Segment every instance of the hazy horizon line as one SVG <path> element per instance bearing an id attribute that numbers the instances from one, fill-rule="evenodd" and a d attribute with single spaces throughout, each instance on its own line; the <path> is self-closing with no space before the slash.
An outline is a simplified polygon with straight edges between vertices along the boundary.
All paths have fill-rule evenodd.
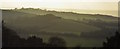
<path id="1" fill-rule="evenodd" d="M 93 15 L 98 14 L 103 15 L 107 15 L 115 17 L 118 17 L 118 15 L 108 14 L 95 13 L 90 12 L 92 13 L 83 13 L 85 12 L 82 13 L 82 11 L 80 12 L 75 12 L 75 10 L 79 10 L 89 11 L 116 11 L 118 14 L 118 10 L 95 10 L 97 9 L 93 10 L 89 9 L 90 10 L 82 9 L 64 9 L 52 8 L 31 8 L 33 9 L 38 9 L 50 11 L 63 12 L 70 12 L 79 14 L 93 14 Z M 0 8 L 2 10 L 14 10 L 15 8 Z M 22 9 L 22 8 L 27 9 L 28 9 L 32 7 L 27 8 L 23 7 L 21 8 L 17 8 L 18 9 Z M 72 11 L 69 11 L 70 10 Z"/>
<path id="2" fill-rule="evenodd" d="M 37 8 L 39 7 L 15 7 L 11 8 L 0 8 L 1 9 L 15 9 L 15 8 L 19 9 L 23 8 L 27 9 L 27 8 L 40 9 L 60 9 L 73 10 L 102 10 L 104 9 L 77 9 L 65 8 L 53 8 L 41 7 Z M 118 11 L 118 9 L 116 10 L 104 10 L 106 11 Z"/>

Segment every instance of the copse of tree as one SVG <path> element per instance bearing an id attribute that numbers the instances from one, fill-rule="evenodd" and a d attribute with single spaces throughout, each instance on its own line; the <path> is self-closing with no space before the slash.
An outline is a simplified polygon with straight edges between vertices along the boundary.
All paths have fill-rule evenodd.
<path id="1" fill-rule="evenodd" d="M 108 48 L 120 48 L 120 34 L 117 30 L 115 36 L 113 36 L 109 38 L 107 38 L 107 42 L 103 42 L 103 49 Z"/>

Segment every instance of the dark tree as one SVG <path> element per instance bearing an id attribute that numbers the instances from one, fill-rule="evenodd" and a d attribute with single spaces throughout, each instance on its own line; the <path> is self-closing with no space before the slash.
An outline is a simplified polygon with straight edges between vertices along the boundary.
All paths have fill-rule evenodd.
<path id="1" fill-rule="evenodd" d="M 49 40 L 49 44 L 53 45 L 54 48 L 54 46 L 57 47 L 66 47 L 66 42 L 64 41 L 65 40 L 59 37 L 51 37 Z"/>
<path id="2" fill-rule="evenodd" d="M 107 38 L 107 42 L 104 42 L 103 45 L 103 49 L 108 48 L 120 48 L 120 33 L 117 31 L 115 35 L 116 36 L 113 36 L 109 38 Z"/>
<path id="3" fill-rule="evenodd" d="M 3 20 L 2 23 L 2 46 L 5 47 L 16 47 L 20 46 L 19 41 L 20 43 L 20 38 L 15 31 L 12 30 L 6 27 L 5 26 Z"/>
<path id="4" fill-rule="evenodd" d="M 44 45 L 42 38 L 34 36 L 29 37 L 26 41 L 28 42 L 26 42 L 28 47 L 43 47 Z"/>

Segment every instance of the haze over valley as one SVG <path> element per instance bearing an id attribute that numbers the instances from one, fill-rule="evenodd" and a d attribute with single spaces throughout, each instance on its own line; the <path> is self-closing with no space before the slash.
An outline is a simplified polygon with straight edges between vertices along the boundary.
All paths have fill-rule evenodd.
<path id="1" fill-rule="evenodd" d="M 118 18 L 118 1 L 120 0 L 56 0 L 58 1 L 54 0 L 3 0 L 0 2 L 1 4 L 0 9 L 2 12 L 0 15 L 2 15 L 2 21 L 1 19 L 2 25 L 3 26 L 0 26 L 3 30 L 1 30 L 4 36 L 2 36 L 4 40 L 3 43 L 3 47 L 6 46 L 14 46 L 12 47 L 19 46 L 17 47 L 21 46 L 23 47 L 28 46 L 30 45 L 34 47 L 35 46 L 41 47 L 44 46 L 54 46 L 73 47 L 95 47 L 102 47 L 106 45 L 105 42 L 110 39 L 107 37 L 113 37 L 115 34 L 115 38 L 119 37 L 120 36 L 118 32 L 118 27 L 120 24 L 118 23 L 120 18 L 119 16 Z M 50 37 L 56 37 L 51 40 L 48 40 L 52 38 Z M 112 43 L 111 45 L 113 45 Z M 60 38 L 57 38 L 58 37 Z M 12 39 L 14 40 L 11 40 Z M 37 45 L 34 45 L 35 44 Z"/>

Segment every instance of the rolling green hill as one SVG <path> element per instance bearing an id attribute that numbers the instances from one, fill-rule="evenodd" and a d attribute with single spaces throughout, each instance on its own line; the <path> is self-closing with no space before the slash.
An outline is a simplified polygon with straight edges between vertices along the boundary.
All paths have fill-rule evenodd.
<path id="1" fill-rule="evenodd" d="M 48 38 L 52 36 L 58 36 L 63 37 L 66 41 L 68 45 L 69 46 L 73 46 L 80 45 L 84 47 L 85 47 L 102 46 L 102 42 L 105 38 L 105 37 L 113 35 L 115 33 L 111 33 L 117 30 L 116 29 L 118 28 L 118 22 L 117 17 L 114 17 L 106 15 L 102 15 L 96 14 L 97 15 L 85 14 L 80 14 L 69 12 L 63 12 L 49 11 L 37 9 L 22 9 L 18 10 L 3 10 L 3 20 L 5 21 L 5 25 L 10 28 L 16 31 L 21 37 L 26 38 L 29 36 L 34 35 L 39 36 L 45 39 L 43 40 L 46 42 L 47 42 Z"/>
<path id="2" fill-rule="evenodd" d="M 81 14 L 70 12 L 62 12 L 52 11 L 46 10 L 36 9 L 28 8 L 24 8 L 26 9 L 22 9 L 18 10 L 20 9 L 14 11 L 16 11 L 26 13 L 34 14 L 39 15 L 52 14 L 56 16 L 57 16 L 67 19 L 71 19 L 80 21 L 81 20 L 86 19 L 90 19 L 95 20 L 96 19 L 100 19 L 104 21 L 110 22 L 111 21 L 117 21 L 119 20 L 115 17 L 109 15 L 105 15 L 95 14 Z"/>

